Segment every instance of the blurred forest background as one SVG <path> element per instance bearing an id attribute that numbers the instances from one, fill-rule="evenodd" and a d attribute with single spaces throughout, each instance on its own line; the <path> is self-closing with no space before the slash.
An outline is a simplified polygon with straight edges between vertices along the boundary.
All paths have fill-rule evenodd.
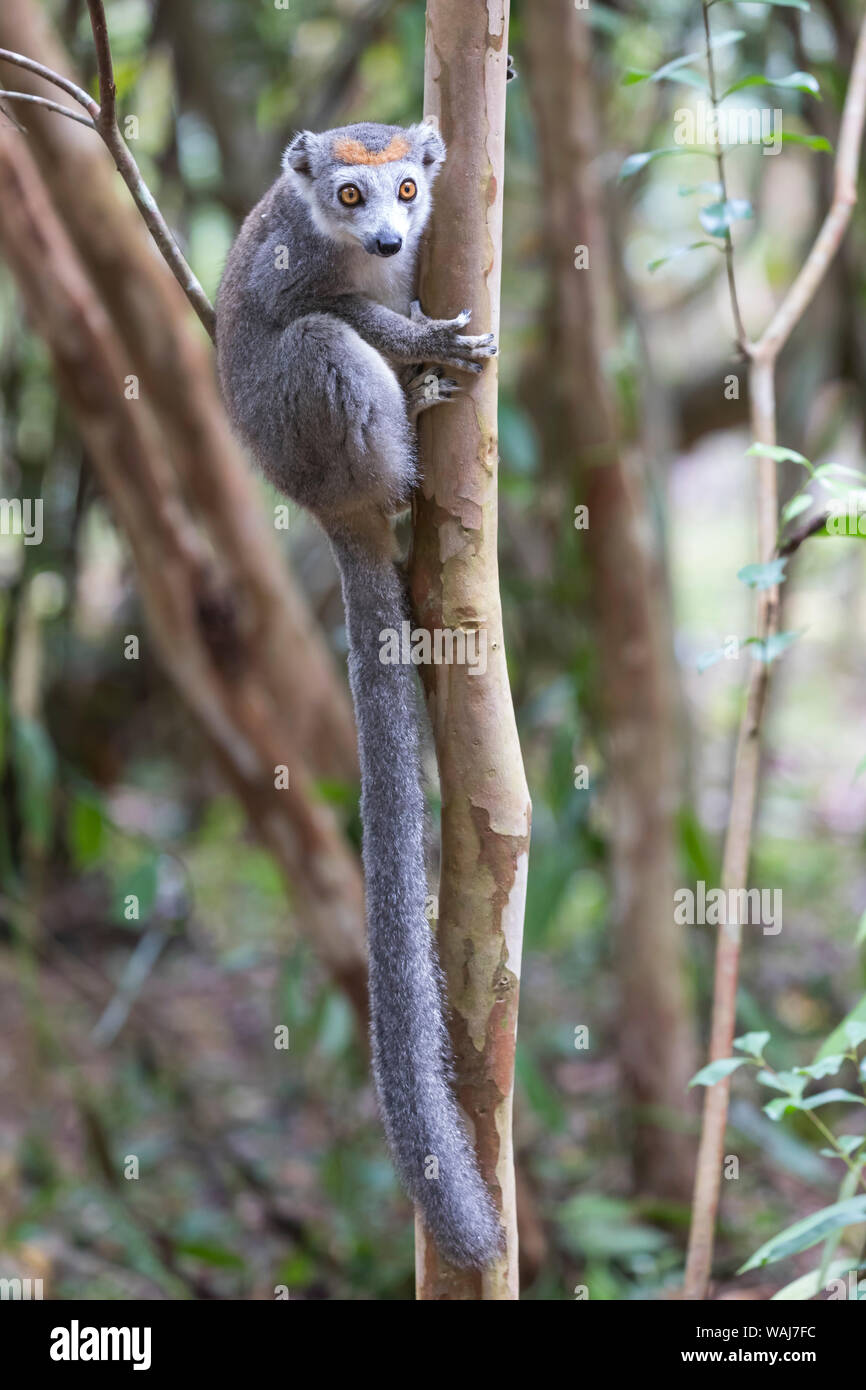
<path id="1" fill-rule="evenodd" d="M 681 1281 L 699 1110 L 685 1083 L 705 1058 L 715 931 L 673 925 L 673 887 L 717 884 L 748 651 L 708 666 L 701 658 L 753 630 L 753 595 L 736 573 L 757 558 L 746 398 L 724 388 L 738 368 L 722 258 L 705 247 L 648 270 L 649 264 L 702 237 L 692 187 L 714 175 L 700 155 L 655 160 L 639 177 L 617 181 L 627 155 L 672 144 L 673 112 L 695 97 L 687 88 L 627 79 L 702 46 L 701 5 L 685 0 L 590 5 L 575 43 L 562 42 L 562 7 L 513 0 L 510 46 L 519 76 L 509 85 L 500 397 L 501 572 L 509 664 L 534 811 L 518 1048 L 516 1113 L 523 1297 L 559 1301 L 587 1283 L 594 1299 L 662 1298 Z M 43 544 L 0 535 L 0 1272 L 43 1276 L 54 1298 L 271 1298 L 277 1283 L 308 1299 L 395 1299 L 412 1297 L 412 1222 L 385 1151 L 356 1017 L 358 993 L 313 945 L 301 865 L 293 880 L 256 832 L 159 661 L 144 618 L 129 549 L 7 271 L 0 265 L 0 495 L 44 499 Z M 134 155 L 211 298 L 237 225 L 275 176 L 291 132 L 365 119 L 406 124 L 423 114 L 424 4 L 419 0 L 292 0 L 287 8 L 229 0 L 114 0 L 107 6 L 121 111 L 139 116 Z M 866 778 L 857 772 L 866 750 L 865 548 L 859 539 L 815 536 L 790 561 L 782 627 L 801 634 L 775 667 L 751 882 L 783 891 L 784 927 L 777 937 L 746 929 L 739 1028 L 771 1031 L 776 1066 L 804 1064 L 864 993 Z M 752 147 L 730 156 L 730 184 L 755 210 L 734 229 L 744 318 L 756 334 L 799 266 L 830 199 L 834 142 L 860 6 L 817 0 L 810 10 L 719 4 L 720 27 L 744 31 L 716 57 L 725 86 L 750 73 L 809 71 L 824 99 L 792 89 L 772 94 L 795 141 L 771 159 Z M 866 372 L 866 210 L 858 209 L 840 256 L 780 362 L 779 442 L 813 460 L 862 467 Z M 742 1158 L 740 1181 L 724 1184 L 718 1275 L 728 1296 L 767 1298 L 785 1279 L 734 1273 L 764 1237 L 835 1198 L 839 1161 L 820 1156 L 805 1117 L 774 1125 L 751 1079 L 735 1077 L 728 1148 Z M 275 540 L 343 676 L 342 608 L 336 572 L 323 536 L 297 510 Z M 25 10 L 48 12 L 87 86 L 96 75 L 92 39 L 82 0 L 4 1 L 0 46 Z M 334 810 L 348 855 L 358 858 L 357 788 L 351 756 L 320 757 L 309 797 Z M 600 371 L 619 425 L 618 487 L 600 484 L 592 453 Z M 567 297 L 591 273 L 599 307 L 599 340 L 582 343 L 580 305 Z M 574 268 L 581 217 L 592 230 L 589 271 Z M 586 112 L 569 126 L 567 94 L 579 90 Z M 574 506 L 590 505 L 590 531 L 575 529 Z M 785 496 L 804 480 L 785 465 Z M 278 1027 L 290 1029 L 289 1050 L 273 1046 Z M 265 514 L 278 499 L 256 481 Z"/>

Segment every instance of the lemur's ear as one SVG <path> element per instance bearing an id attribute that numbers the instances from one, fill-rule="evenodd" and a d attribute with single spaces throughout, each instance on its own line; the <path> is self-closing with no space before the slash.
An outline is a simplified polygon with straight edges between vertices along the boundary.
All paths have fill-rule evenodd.
<path id="1" fill-rule="evenodd" d="M 303 131 L 295 136 L 284 152 L 282 166 L 284 170 L 291 170 L 304 177 L 312 177 L 312 171 L 310 161 L 315 137 L 311 132 Z"/>
<path id="2" fill-rule="evenodd" d="M 421 159 L 422 164 L 435 173 L 446 157 L 446 146 L 437 128 L 428 121 L 424 122 L 411 128 L 415 149 Z"/>

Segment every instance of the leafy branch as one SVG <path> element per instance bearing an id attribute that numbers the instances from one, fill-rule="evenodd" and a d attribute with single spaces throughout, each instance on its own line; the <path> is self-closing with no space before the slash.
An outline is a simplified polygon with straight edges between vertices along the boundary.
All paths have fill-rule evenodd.
<path id="1" fill-rule="evenodd" d="M 844 1228 L 866 1219 L 866 1197 L 854 1195 L 859 1184 L 866 1192 L 866 1136 L 859 1134 L 836 1135 L 815 1112 L 818 1107 L 833 1103 L 866 1105 L 865 1098 L 837 1086 L 804 1096 L 809 1082 L 837 1075 L 847 1061 L 855 1067 L 862 1088 L 866 1093 L 866 1056 L 860 1058 L 857 1051 L 866 1040 L 866 1022 L 849 1016 L 827 1041 L 812 1064 L 781 1073 L 770 1066 L 764 1054 L 771 1035 L 767 1032 L 753 1032 L 733 1040 L 733 1046 L 741 1055 L 715 1059 L 694 1076 L 689 1085 L 703 1085 L 712 1089 L 728 1082 L 731 1075 L 745 1065 L 755 1066 L 759 1083 L 779 1093 L 762 1108 L 775 1123 L 790 1113 L 804 1113 L 829 1147 L 821 1150 L 822 1156 L 840 1159 L 847 1169 L 836 1201 L 770 1238 L 740 1269 L 740 1274 L 779 1260 L 826 1240 L 820 1267 L 776 1293 L 775 1298 L 812 1297 L 825 1287 L 828 1279 L 862 1266 L 862 1260 L 853 1256 L 830 1264 Z M 848 1046 L 841 1052 L 829 1051 L 840 1031 Z"/>
<path id="2" fill-rule="evenodd" d="M 736 338 L 741 351 L 745 352 L 747 347 L 747 336 L 740 308 L 734 266 L 734 249 L 729 216 L 727 212 L 729 205 L 727 174 L 723 146 L 719 141 L 716 148 L 716 157 L 723 215 L 722 232 L 728 285 L 736 331 Z M 709 13 L 712 0 L 703 0 L 702 8 L 706 47 L 706 59 L 708 72 L 710 97 L 714 114 L 718 111 L 719 101 Z"/>
<path id="3" fill-rule="evenodd" d="M 724 149 L 715 129 L 714 156 L 718 175 L 717 202 L 701 210 L 702 227 L 722 242 L 738 348 L 749 364 L 749 405 L 758 471 L 756 504 L 759 560 L 746 580 L 757 592 L 755 650 L 764 657 L 752 666 L 738 737 L 721 877 L 723 889 L 743 890 L 747 883 L 761 763 L 763 726 L 769 688 L 771 659 L 795 635 L 778 632 L 779 582 L 783 575 L 777 473 L 775 374 L 778 357 L 820 285 L 848 227 L 856 198 L 857 174 L 866 118 L 866 18 L 862 20 L 841 120 L 831 207 L 800 271 L 762 335 L 753 342 L 745 333 L 736 281 L 731 223 L 752 213 L 748 202 L 729 199 Z M 702 1300 L 706 1297 L 712 1262 L 728 1107 L 729 1080 L 726 1074 L 705 1097 L 684 1290 L 685 1299 Z M 736 922 L 720 931 L 716 952 L 710 1047 L 711 1063 L 729 1060 L 735 1028 L 741 928 Z M 729 0 L 702 0 L 708 87 L 690 65 L 699 54 L 669 62 L 652 74 L 630 73 L 626 81 L 682 81 L 708 92 L 717 125 L 720 99 L 714 58 L 720 47 L 739 42 L 741 31 L 712 36 L 708 10 Z M 622 167 L 621 178 L 629 177 L 662 155 L 687 153 L 680 147 L 632 155 Z M 784 83 L 790 87 L 815 92 L 811 75 L 794 73 Z M 761 0 L 770 7 L 809 9 L 806 0 Z M 786 538 L 787 555 L 807 536 Z M 722 94 L 722 99 L 738 86 L 753 84 L 749 78 Z"/>

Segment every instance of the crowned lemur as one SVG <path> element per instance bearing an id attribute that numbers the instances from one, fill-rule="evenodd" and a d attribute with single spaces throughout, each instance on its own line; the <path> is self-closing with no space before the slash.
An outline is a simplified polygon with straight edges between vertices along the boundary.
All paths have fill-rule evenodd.
<path id="1" fill-rule="evenodd" d="M 431 209 L 431 189 L 446 153 L 440 134 L 426 123 L 408 129 L 364 123 L 316 134 L 301 132 L 285 151 L 282 174 L 247 218 L 228 258 L 217 304 L 217 351 L 222 388 L 232 420 L 270 481 L 318 518 L 328 535 L 341 572 L 349 645 L 349 671 L 358 727 L 362 785 L 363 858 L 366 884 L 373 1067 L 384 1122 L 397 1169 L 445 1257 L 459 1266 L 483 1266 L 501 1249 L 502 1230 L 450 1087 L 451 1061 L 441 1001 L 441 975 L 425 908 L 424 824 L 415 679 L 411 666 L 379 660 L 386 629 L 399 632 L 409 613 L 403 580 L 395 567 L 391 517 L 407 507 L 416 476 L 415 418 L 422 409 L 453 397 L 458 384 L 426 363 L 477 373 L 496 350 L 492 334 L 465 335 L 469 311 L 447 321 L 427 318 L 414 297 L 416 252 Z"/>

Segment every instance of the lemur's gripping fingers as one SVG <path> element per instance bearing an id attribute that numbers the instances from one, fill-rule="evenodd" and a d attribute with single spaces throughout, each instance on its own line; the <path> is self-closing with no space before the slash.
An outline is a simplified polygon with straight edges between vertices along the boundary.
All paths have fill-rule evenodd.
<path id="1" fill-rule="evenodd" d="M 467 325 L 471 317 L 471 310 L 464 310 L 452 320 L 434 320 L 424 315 L 417 299 L 410 307 L 410 319 L 424 329 L 424 356 L 429 359 L 457 369 L 477 374 L 481 372 L 484 360 L 497 354 L 498 350 L 493 333 L 469 336 L 458 331 Z"/>
<path id="2" fill-rule="evenodd" d="M 446 403 L 454 399 L 461 388 L 458 383 L 451 378 L 442 375 L 438 370 L 428 367 L 423 370 L 405 386 L 409 419 L 414 421 L 421 412 L 441 403 Z"/>
<path id="3" fill-rule="evenodd" d="M 496 355 L 498 350 L 493 333 L 480 335 L 466 335 L 454 334 L 448 346 L 447 354 L 438 359 L 445 365 L 476 374 L 481 374 L 484 360 Z"/>

